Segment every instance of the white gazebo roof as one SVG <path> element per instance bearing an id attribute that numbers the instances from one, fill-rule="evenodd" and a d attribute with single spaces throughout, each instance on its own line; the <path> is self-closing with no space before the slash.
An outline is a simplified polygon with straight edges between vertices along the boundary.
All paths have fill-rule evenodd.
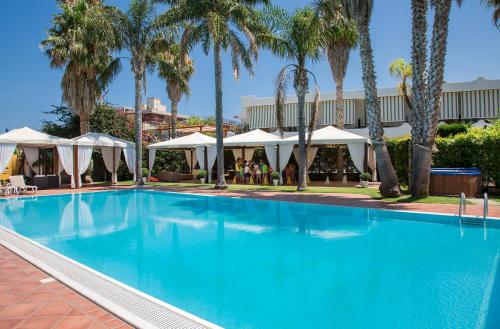
<path id="1" fill-rule="evenodd" d="M 22 127 L 24 128 L 14 129 L 6 133 L 0 135 L 0 144 L 9 144 L 24 145 L 38 147 L 45 147 L 61 145 L 73 145 L 75 144 L 73 140 L 49 135 L 32 129 L 27 127 Z"/>
<path id="2" fill-rule="evenodd" d="M 216 139 L 200 133 L 196 132 L 186 136 L 181 137 L 158 143 L 152 144 L 147 146 L 148 149 L 187 149 L 194 148 L 200 146 L 210 146 L 216 144 Z"/>
<path id="3" fill-rule="evenodd" d="M 361 144 L 368 143 L 370 144 L 369 140 L 365 137 L 351 133 L 347 131 L 336 128 L 332 126 L 328 126 L 317 130 L 313 132 L 311 143 L 315 145 L 343 144 Z M 298 136 L 293 136 L 284 139 L 281 143 L 284 144 L 298 144 Z M 308 134 L 306 134 L 306 141 L 308 137 Z"/>
<path id="4" fill-rule="evenodd" d="M 255 146 L 263 146 L 272 144 L 277 145 L 282 139 L 274 134 L 268 133 L 259 129 L 256 129 L 249 132 L 228 137 L 224 139 L 224 146 L 230 147 Z"/>
<path id="5" fill-rule="evenodd" d="M 135 147 L 135 144 L 131 142 L 109 135 L 100 133 L 95 133 L 91 132 L 75 138 L 73 139 L 77 145 L 83 145 L 99 147 L 117 147 L 124 148 Z"/>

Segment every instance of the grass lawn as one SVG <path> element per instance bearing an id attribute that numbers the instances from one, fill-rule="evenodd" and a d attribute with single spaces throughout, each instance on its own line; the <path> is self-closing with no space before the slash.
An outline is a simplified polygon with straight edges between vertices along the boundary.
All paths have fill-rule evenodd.
<path id="1" fill-rule="evenodd" d="M 311 186 L 306 193 L 328 193 L 351 194 L 355 194 L 364 195 L 378 200 L 390 202 L 413 203 L 446 204 L 459 204 L 459 197 L 431 196 L 424 198 L 413 198 L 408 194 L 407 190 L 403 189 L 404 195 L 398 198 L 383 198 L 377 189 L 373 188 L 341 187 L 325 187 Z M 251 185 L 229 184 L 227 189 L 230 191 L 269 191 L 293 193 L 305 193 L 303 192 L 298 192 L 295 186 L 271 186 Z M 166 187 L 175 188 L 189 188 L 212 189 L 214 184 L 186 183 L 149 182 L 145 185 L 150 186 Z M 132 185 L 134 181 L 127 181 L 118 183 L 121 185 Z M 468 204 L 473 204 L 473 202 L 468 201 Z"/>

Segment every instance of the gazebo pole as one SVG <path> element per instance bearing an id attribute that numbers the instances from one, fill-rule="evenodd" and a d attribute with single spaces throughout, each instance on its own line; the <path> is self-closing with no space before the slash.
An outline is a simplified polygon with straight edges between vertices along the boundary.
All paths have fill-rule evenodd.
<path id="1" fill-rule="evenodd" d="M 191 147 L 190 152 L 190 162 L 191 176 L 193 173 L 193 150 Z"/>
<path id="2" fill-rule="evenodd" d="M 276 168 L 273 168 L 273 170 L 278 172 L 280 176 L 281 179 L 281 172 L 279 168 L 280 168 L 280 158 L 279 149 L 280 147 L 278 143 L 276 150 Z"/>
<path id="3" fill-rule="evenodd" d="M 74 145 L 74 170 L 73 177 L 75 185 L 75 188 L 79 188 L 81 187 L 79 183 L 80 182 L 79 177 L 78 158 L 78 145 Z"/>
<path id="4" fill-rule="evenodd" d="M 368 146 L 366 142 L 364 145 L 364 155 L 363 170 L 364 172 L 368 172 Z"/>
<path id="5" fill-rule="evenodd" d="M 116 176 L 116 168 L 115 170 L 116 162 L 115 157 L 116 147 L 113 147 L 113 164 L 112 171 L 113 169 L 112 176 L 112 183 L 113 185 L 117 183 L 115 181 L 114 179 Z"/>
<path id="6" fill-rule="evenodd" d="M 245 162 L 245 148 L 243 145 L 242 150 L 242 157 Z"/>
<path id="7" fill-rule="evenodd" d="M 211 174 L 208 169 L 208 150 L 206 145 L 204 148 L 204 171 L 205 169 L 207 173 L 207 177 L 208 181 L 211 181 L 211 177 L 209 177 L 209 175 L 211 176 Z"/>
<path id="8" fill-rule="evenodd" d="M 54 147 L 53 150 L 53 155 L 54 153 L 53 160 L 53 173 L 56 175 L 58 175 L 58 170 L 59 156 L 57 151 L 57 147 Z"/>

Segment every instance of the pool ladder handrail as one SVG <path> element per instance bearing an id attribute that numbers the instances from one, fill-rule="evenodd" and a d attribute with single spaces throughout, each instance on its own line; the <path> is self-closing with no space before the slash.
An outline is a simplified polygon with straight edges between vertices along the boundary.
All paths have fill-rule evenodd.
<path id="1" fill-rule="evenodd" d="M 489 211 L 488 206 L 488 193 L 485 192 L 483 198 L 483 219 L 486 219 L 488 216 Z"/>
<path id="2" fill-rule="evenodd" d="M 459 219 L 461 219 L 463 213 L 464 215 L 466 211 L 466 199 L 465 194 L 463 191 L 460 195 L 459 210 Z"/>

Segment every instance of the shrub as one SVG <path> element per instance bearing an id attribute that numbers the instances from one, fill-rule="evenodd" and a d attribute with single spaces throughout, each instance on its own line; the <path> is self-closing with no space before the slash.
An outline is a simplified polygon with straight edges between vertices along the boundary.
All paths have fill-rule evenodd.
<path id="1" fill-rule="evenodd" d="M 279 172 L 275 171 L 272 171 L 270 175 L 273 180 L 275 179 L 279 179 L 280 175 Z"/>
<path id="2" fill-rule="evenodd" d="M 143 177 L 147 177 L 149 172 L 148 169 L 143 167 L 142 170 L 142 175 Z"/>
<path id="3" fill-rule="evenodd" d="M 206 178 L 208 174 L 206 170 L 199 170 L 198 174 L 197 175 L 197 176 L 199 179 L 204 178 Z"/>
<path id="4" fill-rule="evenodd" d="M 359 177 L 361 181 L 367 181 L 371 180 L 371 174 L 367 172 L 365 172 L 361 174 L 360 173 Z"/>
<path id="5" fill-rule="evenodd" d="M 449 137 L 457 135 L 462 133 L 466 133 L 469 129 L 471 125 L 467 123 L 463 123 L 459 122 L 460 123 L 454 123 L 438 125 L 437 134 L 440 137 Z"/>
<path id="6" fill-rule="evenodd" d="M 446 138 L 441 137 L 436 139 L 436 145 L 438 152 L 433 155 L 433 167 L 479 167 L 485 176 L 493 180 L 498 185 L 500 181 L 500 120 L 497 120 L 494 125 L 485 129 L 479 128 L 471 128 L 465 133 Z"/>
<path id="7" fill-rule="evenodd" d="M 409 170 L 409 148 L 411 139 L 412 138 L 408 135 L 396 138 L 386 139 L 386 143 L 387 147 L 390 157 L 398 178 L 399 183 L 408 184 Z"/>

